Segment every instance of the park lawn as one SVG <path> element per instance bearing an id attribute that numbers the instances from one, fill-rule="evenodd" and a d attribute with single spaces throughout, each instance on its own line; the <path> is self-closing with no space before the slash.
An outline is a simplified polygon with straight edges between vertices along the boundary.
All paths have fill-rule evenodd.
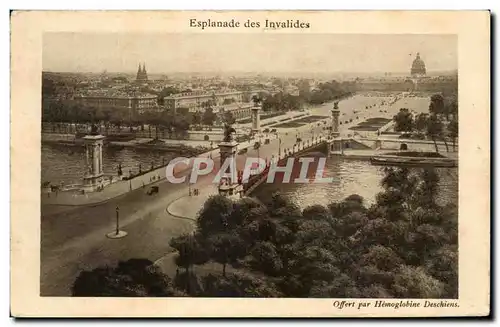
<path id="1" fill-rule="evenodd" d="M 304 123 L 299 123 L 295 121 L 293 121 L 291 122 L 281 123 L 277 125 L 275 125 L 272 127 L 279 128 L 295 128 L 300 127 L 306 124 Z"/>
<path id="2" fill-rule="evenodd" d="M 294 120 L 294 122 L 301 123 L 309 123 L 314 122 L 328 118 L 327 116 L 312 115 L 312 116 L 305 117 Z"/>
<path id="3" fill-rule="evenodd" d="M 391 121 L 391 119 L 384 118 L 378 117 L 374 117 L 376 118 L 370 118 L 364 121 L 359 123 L 355 126 L 349 128 L 350 130 L 367 131 L 375 131 L 387 124 L 387 123 Z"/>

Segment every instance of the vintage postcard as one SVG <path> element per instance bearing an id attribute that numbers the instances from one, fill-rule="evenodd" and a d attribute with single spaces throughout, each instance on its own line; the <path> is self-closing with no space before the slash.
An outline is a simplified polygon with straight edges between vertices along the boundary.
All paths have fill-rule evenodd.
<path id="1" fill-rule="evenodd" d="M 11 15 L 11 174 L 12 178 L 11 253 L 12 316 L 21 317 L 412 317 L 485 316 L 490 314 L 490 15 L 489 11 L 368 11 L 360 12 L 310 11 L 108 11 L 18 11 Z"/>

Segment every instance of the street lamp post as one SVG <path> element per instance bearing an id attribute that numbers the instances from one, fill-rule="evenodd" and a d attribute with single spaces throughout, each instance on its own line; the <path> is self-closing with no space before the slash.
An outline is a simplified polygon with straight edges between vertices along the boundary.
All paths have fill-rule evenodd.
<path id="1" fill-rule="evenodd" d="M 117 205 L 116 210 L 116 235 L 120 234 L 119 233 L 119 208 Z"/>
<path id="2" fill-rule="evenodd" d="M 278 138 L 279 142 L 278 155 L 278 162 L 281 158 L 281 138 Z"/>
<path id="3" fill-rule="evenodd" d="M 115 211 L 116 217 L 116 224 L 115 229 L 114 231 L 107 234 L 105 235 L 109 238 L 114 239 L 124 238 L 123 237 L 127 236 L 127 232 L 119 230 L 119 210 L 120 210 L 118 206 L 117 205 Z"/>
<path id="4" fill-rule="evenodd" d="M 187 180 L 188 184 L 188 193 L 190 197 L 192 195 L 191 186 L 190 180 L 191 178 L 192 170 L 190 170 L 189 177 Z"/>

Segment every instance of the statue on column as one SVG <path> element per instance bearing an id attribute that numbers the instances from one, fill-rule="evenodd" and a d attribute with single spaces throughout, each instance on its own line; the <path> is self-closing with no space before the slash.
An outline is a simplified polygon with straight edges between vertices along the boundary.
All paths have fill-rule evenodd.
<path id="1" fill-rule="evenodd" d="M 93 123 L 91 126 L 91 130 L 90 135 L 99 135 L 98 127 L 97 124 Z"/>
<path id="2" fill-rule="evenodd" d="M 256 95 L 255 94 L 252 98 L 252 100 L 255 106 L 258 106 L 262 101 L 262 99 Z"/>
<path id="3" fill-rule="evenodd" d="M 233 134 L 237 132 L 236 131 L 231 125 L 226 123 L 224 126 L 224 136 L 223 141 L 226 142 L 231 142 L 235 139 L 234 138 Z"/>
<path id="4" fill-rule="evenodd" d="M 335 101 L 334 104 L 334 109 L 339 109 L 338 106 L 339 101 Z"/>

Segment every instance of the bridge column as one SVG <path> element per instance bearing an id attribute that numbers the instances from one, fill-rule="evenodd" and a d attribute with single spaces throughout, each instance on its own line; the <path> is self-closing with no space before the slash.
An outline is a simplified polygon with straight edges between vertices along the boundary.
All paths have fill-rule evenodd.
<path id="1" fill-rule="evenodd" d="M 231 173 L 231 177 L 220 183 L 218 190 L 220 195 L 221 195 L 233 198 L 240 198 L 243 190 L 243 186 L 238 184 L 236 168 L 236 153 L 239 143 L 233 140 L 228 141 L 230 142 L 223 142 L 219 143 L 220 157 L 220 167 L 222 167 L 226 161 L 226 160 L 230 162 L 231 167 L 224 171 L 220 171 L 221 174 L 227 173 Z"/>
<path id="2" fill-rule="evenodd" d="M 101 186 L 104 180 L 103 178 L 102 157 L 102 152 L 104 136 L 94 133 L 96 134 L 88 135 L 83 138 L 86 150 L 87 172 L 83 179 L 84 181 L 83 190 L 88 191 L 94 191 Z"/>
<path id="3" fill-rule="evenodd" d="M 334 107 L 331 111 L 332 115 L 332 121 L 331 130 L 330 134 L 331 138 L 330 142 L 328 142 L 328 154 L 334 154 L 338 155 L 343 153 L 343 148 L 342 139 L 340 136 L 339 125 L 339 121 L 340 111 L 338 107 L 338 101 L 334 102 Z"/>
<path id="4" fill-rule="evenodd" d="M 332 124 L 331 128 L 332 128 L 331 132 L 331 136 L 334 138 L 336 138 L 340 136 L 339 125 L 339 121 L 340 111 L 338 107 L 338 101 L 334 103 L 334 107 L 331 111 L 332 115 Z"/>
<path id="5" fill-rule="evenodd" d="M 261 104 L 259 103 L 260 104 L 255 104 L 254 107 L 251 108 L 252 112 L 252 133 L 255 134 L 260 132 L 260 114 Z"/>

